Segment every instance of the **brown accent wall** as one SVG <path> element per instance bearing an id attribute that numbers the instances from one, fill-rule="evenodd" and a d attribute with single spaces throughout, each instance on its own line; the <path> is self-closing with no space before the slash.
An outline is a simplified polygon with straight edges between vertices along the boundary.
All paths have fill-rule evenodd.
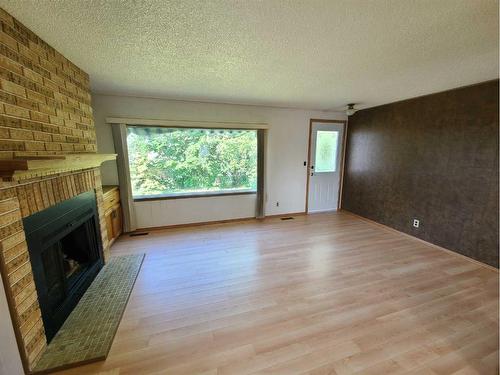
<path id="1" fill-rule="evenodd" d="M 499 204 L 499 82 L 497 80 L 359 111 L 349 119 L 346 162 L 342 203 L 344 209 L 498 268 L 499 232 Z M 420 219 L 420 229 L 412 228 L 412 218 Z"/>
<path id="2" fill-rule="evenodd" d="M 90 97 L 89 78 L 87 74 L 51 47 L 18 21 L 0 8 L 0 158 L 7 159 L 14 157 L 61 154 L 67 153 L 96 152 L 95 132 Z"/>

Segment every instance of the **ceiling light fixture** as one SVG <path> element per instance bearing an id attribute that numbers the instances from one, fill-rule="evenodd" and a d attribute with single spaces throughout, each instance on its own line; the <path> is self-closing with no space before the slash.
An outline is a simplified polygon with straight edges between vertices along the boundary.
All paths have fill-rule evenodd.
<path id="1" fill-rule="evenodd" d="M 345 112 L 347 116 L 350 116 L 354 114 L 357 110 L 354 108 L 355 104 L 356 103 L 351 103 L 347 105 L 347 107 L 346 112 Z"/>

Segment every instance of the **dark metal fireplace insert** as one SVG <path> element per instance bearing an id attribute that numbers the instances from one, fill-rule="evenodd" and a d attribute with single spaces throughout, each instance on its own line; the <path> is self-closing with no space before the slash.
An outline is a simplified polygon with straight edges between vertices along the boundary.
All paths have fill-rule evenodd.
<path id="1" fill-rule="evenodd" d="M 36 287 L 47 339 L 49 343 L 74 308 L 103 265 L 102 243 L 100 233 L 96 202 L 96 196 L 94 191 L 89 191 L 30 216 L 23 220 L 34 277 Z"/>

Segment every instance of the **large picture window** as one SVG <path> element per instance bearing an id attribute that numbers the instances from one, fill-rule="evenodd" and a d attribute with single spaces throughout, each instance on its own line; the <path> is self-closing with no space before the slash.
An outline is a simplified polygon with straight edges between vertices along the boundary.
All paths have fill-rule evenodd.
<path id="1" fill-rule="evenodd" d="M 206 129 L 128 126 L 127 140 L 129 164 L 133 199 L 214 195 L 257 192 L 257 165 L 258 153 L 257 130 L 219 129 Z"/>

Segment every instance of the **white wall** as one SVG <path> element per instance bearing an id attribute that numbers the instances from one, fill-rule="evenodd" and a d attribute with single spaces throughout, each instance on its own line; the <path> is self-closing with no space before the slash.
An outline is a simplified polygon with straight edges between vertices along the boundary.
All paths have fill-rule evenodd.
<path id="1" fill-rule="evenodd" d="M 191 223 L 196 222 L 205 222 L 241 218 L 246 218 L 255 216 L 256 206 L 256 199 L 254 194 L 250 195 L 239 195 L 177 199 L 137 202 L 135 204 L 137 222 L 139 228 L 148 228 L 158 226 L 162 226 Z"/>
<path id="2" fill-rule="evenodd" d="M 16 341 L 12 323 L 7 303 L 5 292 L 1 277 L 0 279 L 0 355 L 0 375 L 19 375 L 24 374 L 22 366 L 21 360 Z"/>
<path id="3" fill-rule="evenodd" d="M 310 118 L 346 120 L 345 113 L 339 112 L 315 111 L 223 104 L 191 102 L 144 98 L 96 95 L 92 98 L 97 135 L 98 153 L 114 153 L 111 125 L 104 123 L 107 116 L 159 119 L 203 121 L 264 122 L 270 125 L 267 136 L 265 185 L 266 189 L 265 215 L 270 215 L 303 212 L 305 208 L 306 176 L 306 167 L 302 164 L 307 158 L 307 148 L 309 124 Z M 247 217 L 255 216 L 255 197 L 250 195 L 228 197 L 183 199 L 135 203 L 139 227 L 146 227 Z M 104 184 L 117 184 L 118 180 L 115 162 L 106 162 L 102 168 Z M 279 208 L 275 205 L 279 200 Z"/>

